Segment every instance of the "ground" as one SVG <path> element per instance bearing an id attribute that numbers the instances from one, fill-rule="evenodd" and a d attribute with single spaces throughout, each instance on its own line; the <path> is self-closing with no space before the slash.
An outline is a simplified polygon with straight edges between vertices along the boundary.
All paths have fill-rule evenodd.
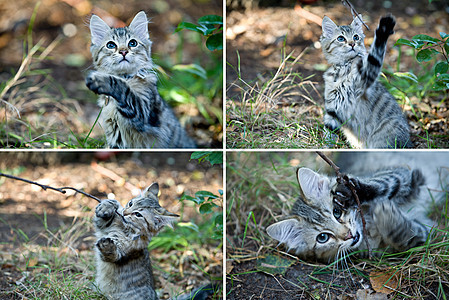
<path id="1" fill-rule="evenodd" d="M 244 10 L 227 10 L 227 48 L 226 52 L 227 68 L 226 84 L 227 98 L 227 148 L 333 148 L 323 140 L 322 120 L 324 104 L 322 75 L 327 66 L 318 41 L 321 34 L 321 19 L 325 14 L 340 24 L 349 24 L 353 19 L 348 9 L 339 1 L 320 0 L 308 5 L 302 3 L 293 8 L 295 1 L 285 1 L 285 7 L 262 7 Z M 394 44 L 400 37 L 409 39 L 418 34 L 425 34 L 439 38 L 439 32 L 448 32 L 449 16 L 447 4 L 442 1 L 411 0 L 392 3 L 391 1 L 353 1 L 354 8 L 362 15 L 370 29 L 366 34 L 365 45 L 371 45 L 377 22 L 383 14 L 392 13 L 396 18 L 395 34 L 390 37 L 384 64 L 385 81 L 392 82 L 390 72 L 412 72 L 423 78 L 430 72 L 435 61 L 420 64 L 414 59 L 412 50 L 404 46 L 399 50 Z M 433 93 L 426 86 L 428 79 L 421 79 L 415 91 L 407 94 L 408 98 L 398 99 L 411 127 L 412 139 L 416 148 L 449 148 L 448 107 L 448 91 Z M 348 148 L 344 141 L 338 140 L 337 148 Z M 304 19 L 305 12 L 314 14 Z M 285 59 L 289 53 L 293 53 L 289 59 Z"/>
<path id="2" fill-rule="evenodd" d="M 329 166 L 313 152 L 243 152 L 227 152 L 226 195 L 227 211 L 226 228 L 226 291 L 227 299 L 405 299 L 446 299 L 442 296 L 449 293 L 449 275 L 446 270 L 449 229 L 447 214 L 447 197 L 445 205 L 434 212 L 433 217 L 439 221 L 439 227 L 435 229 L 428 246 L 398 254 L 384 254 L 381 258 L 361 259 L 354 255 L 337 263 L 325 264 L 321 262 L 303 261 L 290 253 L 267 235 L 266 228 L 275 222 L 285 219 L 289 214 L 299 191 L 295 173 L 299 165 L 327 174 L 333 173 Z M 325 152 L 325 154 L 336 162 L 337 152 Z M 381 287 L 385 283 L 391 289 Z"/>
<path id="3" fill-rule="evenodd" d="M 57 153 L 53 152 L 2 153 L 0 160 L 0 168 L 3 172 L 55 187 L 67 186 L 76 188 L 102 199 L 113 197 L 124 205 L 141 189 L 156 181 L 160 186 L 160 204 L 169 211 L 181 215 L 181 220 L 173 230 L 168 228 L 158 235 L 157 245 L 151 246 L 151 253 L 157 289 L 162 299 L 172 297 L 181 291 L 207 284 L 212 279 L 220 281 L 222 277 L 222 239 L 212 239 L 210 231 L 214 229 L 211 220 L 221 211 L 222 203 L 219 197 L 214 202 L 218 205 L 212 214 L 200 214 L 197 207 L 190 201 L 179 202 L 183 194 L 193 196 L 199 191 L 208 191 L 218 196 L 223 187 L 222 166 L 190 160 L 190 153 L 123 153 L 101 152 L 92 153 L 72 152 Z M 65 194 L 49 190 L 44 191 L 36 185 L 0 177 L 0 258 L 0 299 L 20 299 L 24 297 L 31 299 L 51 299 L 67 297 L 73 299 L 102 298 L 92 287 L 95 271 L 93 253 L 95 241 L 92 222 L 93 212 L 97 201 L 70 190 Z M 187 229 L 197 227 L 196 231 Z"/>
<path id="4" fill-rule="evenodd" d="M 152 43 L 152 56 L 159 72 L 159 91 L 174 109 L 181 123 L 201 147 L 222 148 L 222 51 L 209 51 L 205 46 L 205 39 L 198 34 L 187 30 L 175 33 L 176 26 L 183 21 L 194 23 L 202 16 L 211 14 L 222 15 L 222 2 L 214 0 L 198 1 L 127 1 L 126 5 L 121 1 L 20 0 L 0 2 L 0 12 L 3 17 L 0 23 L 0 95 L 1 102 L 0 139 L 1 147 L 42 148 L 104 148 L 104 131 L 95 122 L 100 110 L 96 103 L 97 96 L 86 88 L 84 78 L 91 68 L 89 20 L 92 13 L 99 15 L 118 27 L 127 25 L 138 11 L 144 10 L 150 19 L 149 30 Z M 192 66 L 199 65 L 206 73 L 178 70 L 175 65 Z M 24 55 L 36 51 L 31 60 L 26 60 Z M 30 49 L 40 41 L 40 47 Z M 36 12 L 34 23 L 31 16 Z M 32 38 L 31 43 L 23 44 Z"/>

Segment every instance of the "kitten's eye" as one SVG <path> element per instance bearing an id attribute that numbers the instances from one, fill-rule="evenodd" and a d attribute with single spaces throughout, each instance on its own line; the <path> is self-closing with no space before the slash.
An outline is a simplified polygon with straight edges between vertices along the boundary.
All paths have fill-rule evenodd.
<path id="1" fill-rule="evenodd" d="M 128 203 L 128 207 L 132 207 L 133 204 L 132 201 Z"/>
<path id="2" fill-rule="evenodd" d="M 128 46 L 131 47 L 136 47 L 137 45 L 137 41 L 134 39 L 133 39 L 129 41 Z"/>
<path id="3" fill-rule="evenodd" d="M 358 41 L 360 38 L 356 33 L 353 37 L 354 41 Z"/>
<path id="4" fill-rule="evenodd" d="M 109 49 L 115 49 L 117 46 L 114 42 L 110 41 L 106 44 L 106 47 Z"/>
<path id="5" fill-rule="evenodd" d="M 346 41 L 345 37 L 344 37 L 340 35 L 340 37 L 339 35 L 337 39 L 339 42 L 343 42 Z"/>
<path id="6" fill-rule="evenodd" d="M 138 212 L 136 212 L 133 214 L 137 217 L 144 217 Z"/>
<path id="7" fill-rule="evenodd" d="M 329 239 L 329 234 L 327 233 L 320 233 L 316 238 L 317 242 L 320 243 L 326 243 Z"/>
<path id="8" fill-rule="evenodd" d="M 342 210 L 340 208 L 336 207 L 333 210 L 333 214 L 334 216 L 337 220 L 341 218 L 340 217 L 342 216 Z"/>

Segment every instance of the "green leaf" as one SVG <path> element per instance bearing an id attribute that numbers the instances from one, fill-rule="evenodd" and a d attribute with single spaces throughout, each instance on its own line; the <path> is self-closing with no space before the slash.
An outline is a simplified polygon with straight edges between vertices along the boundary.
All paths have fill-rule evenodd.
<path id="1" fill-rule="evenodd" d="M 449 37 L 449 34 L 447 34 L 444 32 L 439 32 L 441 38 L 444 39 L 448 37 Z"/>
<path id="2" fill-rule="evenodd" d="M 408 46 L 415 48 L 416 43 L 413 43 L 413 42 L 406 39 L 401 38 L 399 39 L 398 39 L 394 45 L 395 46 L 405 45 Z"/>
<path id="3" fill-rule="evenodd" d="M 200 30 L 199 30 L 197 25 L 192 23 L 186 22 L 183 22 L 179 23 L 177 28 L 176 28 L 175 32 L 178 32 L 184 29 L 186 29 L 194 31 L 201 33 L 204 33 Z"/>
<path id="4" fill-rule="evenodd" d="M 447 62 L 440 62 L 435 65 L 435 76 L 439 75 L 437 74 L 443 74 L 448 72 L 449 66 Z"/>
<path id="5" fill-rule="evenodd" d="M 219 25 L 223 25 L 223 18 L 222 16 L 214 15 L 207 15 L 198 19 L 198 23 L 201 24 L 208 24 Z"/>
<path id="6" fill-rule="evenodd" d="M 217 205 L 211 202 L 207 203 L 205 203 L 200 206 L 199 211 L 201 214 L 205 214 L 210 213 L 212 212 L 214 207 L 217 207 Z"/>
<path id="7" fill-rule="evenodd" d="M 222 164 L 223 162 L 223 156 L 222 152 L 200 151 L 198 151 L 191 154 L 191 159 L 198 159 L 200 163 L 204 160 L 209 161 L 212 165 L 217 164 Z"/>
<path id="8" fill-rule="evenodd" d="M 425 62 L 430 61 L 433 57 L 433 52 L 429 49 L 422 49 L 424 50 L 420 50 L 416 55 L 416 59 L 420 62 Z"/>
<path id="9" fill-rule="evenodd" d="M 195 193 L 195 196 L 198 197 L 208 197 L 214 199 L 218 198 L 219 197 L 214 194 L 210 192 L 206 191 L 199 191 Z"/>
<path id="10" fill-rule="evenodd" d="M 441 74 L 437 76 L 437 80 L 441 82 L 445 82 L 449 83 L 449 74 L 445 73 L 447 74 Z"/>
<path id="11" fill-rule="evenodd" d="M 189 64 L 185 65 L 183 64 L 180 64 L 173 66 L 173 70 L 183 71 L 186 72 L 197 75 L 198 76 L 202 78 L 207 80 L 207 74 L 205 70 L 200 66 L 196 64 Z"/>
<path id="12" fill-rule="evenodd" d="M 203 199 L 196 197 L 192 197 L 184 194 L 180 199 L 180 201 L 182 201 L 186 200 L 191 201 L 197 204 L 197 205 L 201 204 L 205 201 L 203 197 Z"/>
<path id="13" fill-rule="evenodd" d="M 424 34 L 419 34 L 412 37 L 412 40 L 420 42 L 425 42 L 433 44 L 437 44 L 440 40 Z"/>
<path id="14" fill-rule="evenodd" d="M 449 83 L 447 83 L 440 81 L 436 81 L 432 88 L 437 91 L 448 90 L 449 88 Z"/>
<path id="15" fill-rule="evenodd" d="M 198 225 L 195 224 L 191 222 L 179 222 L 175 225 L 178 227 L 188 228 L 193 230 L 194 231 L 199 233 L 199 229 Z"/>
<path id="16" fill-rule="evenodd" d="M 223 215 L 224 214 L 220 213 L 215 217 L 214 222 L 214 223 L 218 225 L 221 224 L 222 226 L 223 222 Z"/>
<path id="17" fill-rule="evenodd" d="M 393 76 L 400 78 L 404 78 L 412 81 L 416 83 L 418 83 L 418 79 L 416 75 L 410 72 L 396 72 L 392 74 L 395 75 Z"/>
<path id="18" fill-rule="evenodd" d="M 223 48 L 223 32 L 220 32 L 209 37 L 206 41 L 206 46 L 209 50 L 213 51 L 218 50 L 222 50 Z"/>
<path id="19" fill-rule="evenodd" d="M 295 260 L 289 258 L 285 258 L 278 256 L 268 254 L 266 257 L 257 260 L 257 269 L 260 271 L 274 275 L 281 274 L 285 274 L 285 273 L 289 267 L 295 263 Z"/>

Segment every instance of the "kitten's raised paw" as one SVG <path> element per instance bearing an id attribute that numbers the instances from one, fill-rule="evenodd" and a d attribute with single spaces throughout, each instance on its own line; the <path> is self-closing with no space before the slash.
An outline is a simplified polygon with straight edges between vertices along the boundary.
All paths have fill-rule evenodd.
<path id="1" fill-rule="evenodd" d="M 378 36 L 383 37 L 389 38 L 387 37 L 393 34 L 394 34 L 394 30 L 393 30 L 396 23 L 395 19 L 392 15 L 389 15 L 385 16 L 380 19 L 379 26 L 376 31 L 376 35 Z"/>
<path id="2" fill-rule="evenodd" d="M 109 81 L 109 75 L 104 75 L 98 72 L 91 72 L 86 78 L 85 83 L 86 81 L 86 86 L 92 91 L 97 94 L 107 94 L 109 89 L 109 85 L 105 82 Z"/>
<path id="3" fill-rule="evenodd" d="M 108 219 L 112 217 L 115 213 L 119 207 L 118 201 L 114 200 L 104 200 L 99 204 L 97 206 L 95 212 L 97 217 L 104 219 Z"/>

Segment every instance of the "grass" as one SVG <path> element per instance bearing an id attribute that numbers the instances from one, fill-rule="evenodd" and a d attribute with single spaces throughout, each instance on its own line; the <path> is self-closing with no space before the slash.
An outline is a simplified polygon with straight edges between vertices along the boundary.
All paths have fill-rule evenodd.
<path id="1" fill-rule="evenodd" d="M 238 57 L 238 64 L 235 68 L 239 78 L 228 86 L 228 90 L 236 88 L 241 92 L 237 95 L 230 96 L 226 104 L 227 116 L 227 142 L 228 148 L 245 148 L 249 149 L 260 148 L 328 148 L 323 130 L 323 126 L 319 120 L 323 108 L 316 99 L 319 94 L 316 88 L 316 82 L 312 82 L 312 76 L 304 77 L 294 70 L 301 61 L 302 53 L 295 57 L 294 52 L 284 55 L 276 72 L 266 78 L 264 77 L 252 83 L 243 80 L 240 65 L 240 61 Z"/>
<path id="2" fill-rule="evenodd" d="M 229 152 L 227 158 L 227 292 L 232 294 L 237 285 L 246 287 L 238 289 L 241 294 L 246 288 L 250 294 L 261 295 L 261 289 L 251 291 L 251 277 L 245 277 L 249 273 L 260 273 L 257 262 L 270 257 L 280 257 L 291 262 L 291 276 L 285 275 L 270 274 L 258 280 L 266 281 L 270 291 L 278 290 L 296 297 L 301 294 L 314 298 L 331 297 L 336 294 L 355 294 L 359 289 L 372 288 L 371 279 L 382 284 L 394 280 L 400 283 L 391 297 L 400 299 L 407 298 L 415 299 L 420 298 L 443 299 L 449 283 L 449 220 L 447 216 L 447 200 L 444 208 L 435 211 L 434 215 L 439 219 L 439 228 L 434 228 L 426 244 L 400 253 L 385 253 L 380 258 L 368 259 L 358 258 L 351 254 L 351 262 L 340 261 L 327 265 L 305 262 L 290 254 L 283 251 L 265 232 L 266 227 L 288 215 L 298 194 L 298 187 L 295 174 L 297 166 L 304 166 L 327 173 L 332 171 L 314 152 L 283 153 L 253 152 Z"/>
<path id="3" fill-rule="evenodd" d="M 237 66 L 232 66 L 238 75 L 237 79 L 228 86 L 228 97 L 226 105 L 227 113 L 227 122 L 226 127 L 228 148 L 265 149 L 282 149 L 286 148 L 309 149 L 350 148 L 342 136 L 331 134 L 325 128 L 322 120 L 324 112 L 324 101 L 321 96 L 324 88 L 323 84 L 312 81 L 314 76 L 304 77 L 297 70 L 301 62 L 302 53 L 295 58 L 293 53 L 284 55 L 275 74 L 261 75 L 253 82 L 248 82 L 243 79 L 239 55 Z M 401 107 L 405 110 L 412 129 L 412 137 L 417 147 L 431 149 L 448 147 L 449 134 L 445 125 L 446 118 L 439 115 L 440 112 L 445 114 L 445 101 L 449 95 L 444 91 L 432 91 L 432 85 L 434 81 L 433 68 L 429 67 L 424 68 L 415 63 L 414 67 L 416 72 L 420 71 L 415 81 L 387 68 L 381 80 L 397 99 Z M 404 59 L 404 55 L 400 55 L 399 60 Z M 235 94 L 234 90 L 240 91 Z"/>
<path id="4" fill-rule="evenodd" d="M 45 214 L 42 220 L 44 230 L 38 235 L 40 239 L 44 238 L 46 243 L 38 243 L 29 237 L 19 228 L 13 230 L 20 233 L 20 245 L 15 245 L 13 250 L 2 250 L 3 262 L 2 269 L 9 268 L 11 276 L 16 279 L 9 289 L 2 286 L 2 299 L 14 299 L 18 297 L 30 299 L 106 299 L 97 292 L 93 286 L 94 274 L 94 257 L 89 250 L 79 250 L 80 245 L 92 227 L 91 221 L 88 217 L 76 220 L 72 224 L 62 227 L 57 230 L 50 230 L 47 225 Z M 11 247 L 11 245 L 3 244 L 4 246 Z"/>
<path id="5" fill-rule="evenodd" d="M 44 67 L 47 60 L 53 60 L 52 53 L 62 40 L 61 36 L 50 42 L 41 39 L 36 43 L 32 40 L 34 22 L 38 11 L 39 2 L 33 12 L 23 44 L 23 58 L 21 64 L 16 70 L 12 70 L 10 77 L 0 84 L 0 147 L 9 148 L 30 148 L 51 149 L 67 148 L 71 149 L 84 148 L 91 149 L 104 148 L 106 144 L 103 131 L 97 124 L 101 111 L 95 117 L 93 123 L 89 123 L 89 110 L 97 111 L 96 100 L 97 96 L 86 89 L 85 100 L 71 99 L 63 87 L 52 78 L 53 70 Z M 223 76 L 222 63 L 222 51 L 210 51 L 205 48 L 199 34 L 178 32 L 176 59 L 166 54 L 153 58 L 160 67 L 158 89 L 161 95 L 176 111 L 181 123 L 185 125 L 189 132 L 194 132 L 194 137 L 200 147 L 216 147 L 222 139 L 222 80 Z M 188 44 L 189 48 L 193 42 L 198 49 L 188 50 L 194 52 L 193 63 L 184 65 L 183 52 Z"/>
<path id="6" fill-rule="evenodd" d="M 13 299 L 19 297 L 31 299 L 106 299 L 95 289 L 95 264 L 93 250 L 94 237 L 92 235 L 93 227 L 90 216 L 76 219 L 68 226 L 64 226 L 56 230 L 48 228 L 45 215 L 42 220 L 43 226 L 43 232 L 38 235 L 39 238 L 44 238 L 47 242 L 38 244 L 35 239 L 29 237 L 19 228 L 13 228 L 18 239 L 13 249 L 11 244 L 2 243 L 4 247 L 0 246 L 0 254 L 3 258 L 2 268 L 14 277 L 8 288 L 2 287 L 0 298 Z M 207 233 L 202 234 L 202 229 L 210 226 L 211 222 L 207 219 L 197 227 L 201 230 L 190 232 L 188 236 L 188 243 L 179 248 L 180 244 L 164 238 L 184 238 L 182 225 L 174 230 L 166 228 L 150 245 L 153 266 L 156 282 L 163 286 L 161 290 L 164 294 L 160 299 L 165 299 L 168 294 L 177 295 L 185 293 L 180 287 L 187 284 L 194 288 L 207 283 L 198 281 L 199 277 L 221 282 L 221 276 L 214 277 L 217 268 L 221 269 L 221 240 L 215 241 L 211 240 Z M 221 294 L 220 288 L 213 299 L 218 299 Z M 153 250 L 155 240 L 158 247 Z M 189 278 L 191 282 L 187 283 L 185 278 Z M 210 262 L 213 257 L 214 263 Z"/>
<path id="7" fill-rule="evenodd" d="M 94 148 L 103 147 L 106 142 L 91 138 L 92 130 L 95 126 L 97 121 L 91 126 L 79 117 L 82 113 L 78 104 L 67 97 L 65 90 L 51 77 L 51 70 L 42 68 L 43 62 L 49 59 L 52 52 L 62 40 L 59 36 L 48 44 L 42 39 L 35 43 L 32 38 L 34 22 L 38 11 L 39 3 L 37 3 L 33 12 L 23 44 L 23 59 L 18 69 L 13 71 L 11 77 L 0 85 L 0 137 L 0 146 L 7 148 Z"/>

